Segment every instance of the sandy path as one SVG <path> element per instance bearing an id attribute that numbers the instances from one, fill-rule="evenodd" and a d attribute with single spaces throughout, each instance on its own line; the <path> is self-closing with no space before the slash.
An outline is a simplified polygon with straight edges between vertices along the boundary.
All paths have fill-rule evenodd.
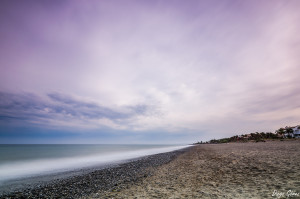
<path id="1" fill-rule="evenodd" d="M 154 175 L 146 177 L 137 184 L 127 187 L 116 192 L 106 193 L 107 198 L 300 198 L 300 183 L 300 140 L 295 141 L 272 141 L 264 143 L 237 143 L 210 145 L 198 145 L 169 163 L 161 166 L 154 172 Z M 288 197 L 287 193 L 295 193 Z M 276 191 L 277 195 L 273 195 Z"/>

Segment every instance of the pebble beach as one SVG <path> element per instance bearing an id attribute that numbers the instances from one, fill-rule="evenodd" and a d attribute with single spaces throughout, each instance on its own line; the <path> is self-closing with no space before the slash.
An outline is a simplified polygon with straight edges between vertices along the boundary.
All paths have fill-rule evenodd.
<path id="1" fill-rule="evenodd" d="M 157 169 L 160 165 L 166 164 L 177 157 L 179 155 L 185 152 L 188 148 L 170 152 L 147 156 L 127 161 L 123 163 L 111 165 L 105 168 L 101 167 L 89 168 L 90 172 L 85 170 L 81 171 L 76 171 L 76 175 L 64 178 L 47 177 L 53 179 L 46 182 L 36 183 L 21 189 L 10 191 L 2 191 L 0 195 L 0 199 L 17 198 L 81 198 L 100 197 L 109 198 L 105 195 L 130 187 L 148 176 L 153 175 L 153 171 Z"/>
<path id="2" fill-rule="evenodd" d="M 134 160 L 108 168 L 96 170 L 85 174 L 50 182 L 47 184 L 24 190 L 20 190 L 2 195 L 0 198 L 99 198 L 198 198 L 300 198 L 300 140 L 292 140 L 290 141 L 277 141 L 238 143 L 216 144 L 202 144 L 176 151 L 149 156 Z"/>
<path id="3" fill-rule="evenodd" d="M 294 141 L 276 141 L 239 143 L 217 144 L 205 144 L 196 146 L 192 148 L 172 161 L 159 167 L 152 176 L 143 179 L 129 188 L 123 189 L 118 192 L 111 192 L 105 196 L 109 198 L 211 198 L 300 198 L 300 140 Z M 91 198 L 97 198 L 94 194 Z"/>

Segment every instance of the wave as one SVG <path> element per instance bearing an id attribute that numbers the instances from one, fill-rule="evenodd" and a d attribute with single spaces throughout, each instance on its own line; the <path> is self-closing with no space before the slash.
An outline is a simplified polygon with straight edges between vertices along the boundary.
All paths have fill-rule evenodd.
<path id="1" fill-rule="evenodd" d="M 189 146 L 173 146 L 169 147 L 146 149 L 138 150 L 134 151 L 118 152 L 103 154 L 98 154 L 94 155 L 84 156 L 65 158 L 57 158 L 45 159 L 21 161 L 11 163 L 7 163 L 0 165 L 0 182 L 21 178 L 34 176 L 61 172 L 88 167 L 109 164 L 150 155 L 178 150 Z"/>

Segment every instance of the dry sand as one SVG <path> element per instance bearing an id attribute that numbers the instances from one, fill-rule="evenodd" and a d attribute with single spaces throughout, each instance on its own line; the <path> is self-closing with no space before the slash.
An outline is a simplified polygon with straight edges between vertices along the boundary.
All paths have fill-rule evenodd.
<path id="1" fill-rule="evenodd" d="M 208 144 L 195 146 L 174 160 L 157 168 L 152 175 L 145 178 L 134 184 L 124 188 L 105 193 L 105 198 L 300 198 L 300 140 L 294 141 L 274 141 L 255 143 Z M 104 198 L 103 192 L 91 196 L 91 198 Z"/>

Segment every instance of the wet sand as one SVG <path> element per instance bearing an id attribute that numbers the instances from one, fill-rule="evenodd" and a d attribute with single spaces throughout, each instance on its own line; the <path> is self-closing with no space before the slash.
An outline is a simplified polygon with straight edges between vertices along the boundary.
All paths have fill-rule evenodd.
<path id="1" fill-rule="evenodd" d="M 89 195 L 89 198 L 300 198 L 300 140 L 294 141 L 274 141 L 254 143 L 207 144 L 195 146 L 169 163 L 160 166 L 153 171 L 151 175 L 141 179 L 134 183 L 108 192 L 104 192 L 100 191 L 96 194 Z"/>

